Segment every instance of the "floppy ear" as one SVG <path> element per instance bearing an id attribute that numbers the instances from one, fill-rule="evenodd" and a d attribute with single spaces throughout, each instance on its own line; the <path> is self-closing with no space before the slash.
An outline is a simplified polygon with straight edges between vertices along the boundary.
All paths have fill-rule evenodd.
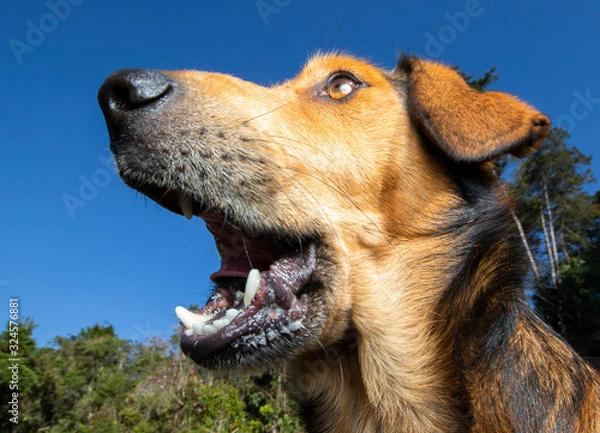
<path id="1" fill-rule="evenodd" d="M 408 108 L 411 119 L 450 157 L 459 162 L 478 162 L 490 160 L 507 153 L 520 157 L 526 156 L 534 152 L 540 146 L 550 127 L 549 119 L 525 103 L 510 95 L 496 91 L 480 92 L 472 89 L 456 71 L 439 63 L 411 58 L 404 58 L 399 61 L 397 68 L 400 73 L 406 74 L 408 81 Z"/>

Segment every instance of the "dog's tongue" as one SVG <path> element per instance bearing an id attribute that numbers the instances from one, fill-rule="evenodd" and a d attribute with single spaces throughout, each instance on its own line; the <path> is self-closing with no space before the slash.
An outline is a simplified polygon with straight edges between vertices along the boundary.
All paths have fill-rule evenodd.
<path id="1" fill-rule="evenodd" d="M 205 212 L 202 216 L 209 230 L 214 236 L 217 249 L 221 258 L 220 269 L 210 276 L 213 281 L 223 277 L 247 278 L 251 269 L 268 270 L 272 264 L 283 254 L 283 250 L 262 236 L 252 236 L 225 221 L 214 213 Z"/>
<path id="2" fill-rule="evenodd" d="M 247 278 L 251 268 L 250 266 L 233 263 L 229 263 L 222 259 L 220 269 L 210 275 L 210 279 L 215 282 L 220 278 L 226 277 L 235 278 Z"/>

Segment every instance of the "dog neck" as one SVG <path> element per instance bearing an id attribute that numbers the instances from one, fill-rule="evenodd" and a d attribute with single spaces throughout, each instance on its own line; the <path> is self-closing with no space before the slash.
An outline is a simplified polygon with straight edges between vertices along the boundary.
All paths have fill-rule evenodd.
<path id="1" fill-rule="evenodd" d="M 487 194 L 475 194 L 478 200 L 467 204 L 470 189 L 479 185 L 464 185 L 462 209 L 458 212 L 447 211 L 448 228 L 431 237 L 402 238 L 394 247 L 402 257 L 361 257 L 353 262 L 363 264 L 354 268 L 352 277 L 381 290 L 355 292 L 351 324 L 342 340 L 295 360 L 289 376 L 309 432 L 412 433 L 431 433 L 545 431 L 548 422 L 567 427 L 561 431 L 595 432 L 597 409 L 587 411 L 590 415 L 576 425 L 572 415 L 580 412 L 583 393 L 600 394 L 596 375 L 567 345 L 532 313 L 525 299 L 523 286 L 524 264 L 510 259 L 521 256 L 519 238 L 514 234 L 509 206 L 501 187 L 489 189 Z M 581 378 L 588 378 L 591 389 L 582 389 Z M 539 371 L 553 371 L 551 378 L 540 375 Z"/>
<path id="2" fill-rule="evenodd" d="M 456 363 L 470 361 L 456 359 L 487 326 L 490 330 L 498 323 L 477 323 L 477 310 L 481 313 L 497 303 L 498 315 L 490 315 L 498 320 L 511 312 L 514 302 L 521 302 L 521 287 L 522 269 L 510 265 L 509 260 L 516 245 L 505 241 L 510 238 L 510 220 L 498 219 L 498 215 L 511 215 L 496 199 L 483 199 L 476 203 L 468 203 L 458 196 L 454 201 L 461 210 L 446 209 L 447 227 L 439 227 L 426 236 L 387 235 L 385 240 L 396 239 L 393 249 L 399 254 L 382 257 L 370 255 L 356 258 L 351 278 L 361 281 L 361 286 L 369 285 L 380 289 L 353 293 L 352 324 L 342 341 L 303 357 L 292 365 L 291 375 L 309 432 L 416 432 L 444 433 L 468 431 L 473 420 L 464 377 L 467 371 Z M 492 194 L 502 194 L 498 188 Z"/>
<path id="3" fill-rule="evenodd" d="M 384 203 L 400 203 L 370 213 L 370 220 L 357 223 L 352 234 L 340 237 L 356 244 L 345 244 L 338 254 L 350 263 L 345 271 L 352 303 L 348 312 L 349 324 L 344 338 L 301 357 L 290 368 L 290 377 L 309 432 L 401 433 L 431 433 L 545 431 L 549 420 L 564 431 L 594 432 L 597 409 L 577 428 L 571 415 L 583 410 L 577 406 L 585 392 L 600 395 L 596 374 L 554 333 L 533 314 L 525 299 L 524 280 L 527 271 L 525 261 L 514 259 L 525 255 L 512 218 L 512 206 L 503 185 L 497 179 L 491 163 L 468 165 L 449 163 L 423 150 L 425 145 L 408 153 L 419 160 L 405 162 L 407 167 L 430 167 L 426 170 L 403 170 L 403 183 L 393 178 L 386 181 Z M 597 387 L 586 391 L 580 386 L 583 377 Z M 552 371 L 553 375 L 539 375 L 538 371 Z"/>

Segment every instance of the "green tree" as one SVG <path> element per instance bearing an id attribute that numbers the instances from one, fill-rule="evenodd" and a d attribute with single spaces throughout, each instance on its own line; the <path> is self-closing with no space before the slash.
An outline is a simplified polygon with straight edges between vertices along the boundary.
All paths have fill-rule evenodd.
<path id="1" fill-rule="evenodd" d="M 567 144 L 568 134 L 564 129 L 553 128 L 539 150 L 534 155 L 520 163 L 515 173 L 512 190 L 517 202 L 517 222 L 521 225 L 523 242 L 527 249 L 535 278 L 535 292 L 533 300 L 538 310 L 549 323 L 583 353 L 588 352 L 588 348 L 578 345 L 576 341 L 589 341 L 581 337 L 596 333 L 600 328 L 600 318 L 595 300 L 599 294 L 598 284 L 589 278 L 594 258 L 590 254 L 593 245 L 599 212 L 598 204 L 584 188 L 595 180 L 589 166 L 592 158 L 584 155 L 576 148 Z"/>
<path id="2" fill-rule="evenodd" d="M 97 422 L 103 425 L 102 429 L 118 422 L 118 411 L 132 385 L 132 379 L 127 377 L 126 371 L 130 363 L 131 345 L 127 342 L 118 338 L 112 326 L 94 325 L 83 330 L 76 336 L 55 338 L 55 348 L 45 348 L 39 351 L 36 358 L 36 369 L 41 379 L 33 390 L 40 402 L 40 422 L 45 426 L 51 425 L 77 432 L 83 424 Z"/>
<path id="3" fill-rule="evenodd" d="M 5 330 L 0 335 L 0 375 L 0 399 L 6 407 L 15 397 L 18 402 L 18 425 L 10 422 L 11 415 L 5 411 L 0 419 L 0 430 L 4 432 L 16 431 L 27 431 L 32 422 L 31 414 L 35 412 L 36 400 L 31 398 L 32 391 L 39 378 L 34 365 L 37 348 L 33 335 L 33 330 L 37 326 L 31 318 L 25 318 L 14 323 L 8 322 Z"/>
<path id="4" fill-rule="evenodd" d="M 536 299 L 538 307 L 546 319 L 556 328 L 560 327 L 563 334 L 577 351 L 584 356 L 600 357 L 600 216 L 600 193 L 596 193 L 592 206 L 595 221 L 585 231 L 585 239 L 582 243 L 576 239 L 580 246 L 565 259 L 561 262 L 558 274 L 557 289 L 553 290 L 547 288 L 540 290 L 540 295 Z"/>
<path id="5" fill-rule="evenodd" d="M 22 400 L 28 403 L 22 414 L 27 421 L 11 431 L 18 432 L 44 431 L 54 433 L 172 433 L 229 432 L 268 433 L 299 433 L 303 432 L 300 420 L 295 416 L 281 388 L 281 372 L 273 372 L 252 377 L 236 376 L 229 378 L 216 377 L 212 372 L 202 370 L 182 355 L 175 338 L 169 341 L 157 337 L 143 343 L 121 340 L 110 325 L 96 325 L 86 328 L 74 336 L 56 338 L 52 347 L 36 348 L 31 336 L 33 321 L 20 328 L 24 334 L 22 354 L 30 360 L 32 378 L 23 390 Z M 11 426 L 5 425 L 2 431 L 10 431 Z M 11 338 L 5 332 L 3 338 Z"/>
<path id="6" fill-rule="evenodd" d="M 539 150 L 531 157 L 522 162 L 517 170 L 513 190 L 519 199 L 519 217 L 528 235 L 530 245 L 544 255 L 553 288 L 557 286 L 560 263 L 564 260 L 568 261 L 571 254 L 587 244 L 587 234 L 594 221 L 597 210 L 590 195 L 584 191 L 584 187 L 595 180 L 589 167 L 591 158 L 582 154 L 578 149 L 567 144 L 568 134 L 565 130 L 553 128 Z"/>

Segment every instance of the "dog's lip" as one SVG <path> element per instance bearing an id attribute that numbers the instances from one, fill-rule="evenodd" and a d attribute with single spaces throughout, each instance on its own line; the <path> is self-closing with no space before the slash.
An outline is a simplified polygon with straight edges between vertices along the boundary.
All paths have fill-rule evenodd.
<path id="1" fill-rule="evenodd" d="M 185 217 L 184 212 L 181 206 L 182 197 L 190 195 L 175 187 L 164 186 L 159 183 L 154 182 L 150 182 L 146 179 L 127 176 L 127 174 L 121 174 L 127 185 L 141 193 L 171 212 Z M 201 217 L 206 212 L 208 212 L 207 207 L 198 201 L 191 199 L 192 215 Z"/>

